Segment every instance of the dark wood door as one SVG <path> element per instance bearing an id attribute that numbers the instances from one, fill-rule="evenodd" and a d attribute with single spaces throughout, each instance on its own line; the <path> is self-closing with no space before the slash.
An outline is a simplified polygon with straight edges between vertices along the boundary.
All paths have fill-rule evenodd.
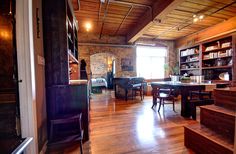
<path id="1" fill-rule="evenodd" d="M 15 0 L 1 0 L 0 3 L 0 138 L 2 137 L 6 138 L 11 137 L 20 137 L 19 108 L 18 85 L 19 79 L 18 81 L 17 64 L 16 46 L 15 23 Z"/>

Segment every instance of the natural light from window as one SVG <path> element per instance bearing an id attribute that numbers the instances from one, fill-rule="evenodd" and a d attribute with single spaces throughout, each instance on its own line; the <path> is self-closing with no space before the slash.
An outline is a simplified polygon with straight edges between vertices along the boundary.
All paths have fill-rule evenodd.
<path id="1" fill-rule="evenodd" d="M 163 47 L 157 47 L 141 46 L 137 46 L 136 52 L 137 58 L 137 65 L 136 63 L 137 69 L 137 76 L 139 77 L 143 77 L 146 79 L 157 79 L 164 78 L 165 74 L 164 66 L 166 57 L 167 55 L 167 48 Z"/>

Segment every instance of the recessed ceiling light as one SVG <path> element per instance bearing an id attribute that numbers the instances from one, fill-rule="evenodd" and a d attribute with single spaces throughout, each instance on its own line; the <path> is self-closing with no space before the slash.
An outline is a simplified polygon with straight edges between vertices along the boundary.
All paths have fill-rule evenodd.
<path id="1" fill-rule="evenodd" d="M 90 31 L 92 27 L 91 23 L 90 22 L 86 22 L 85 25 L 86 31 Z"/>

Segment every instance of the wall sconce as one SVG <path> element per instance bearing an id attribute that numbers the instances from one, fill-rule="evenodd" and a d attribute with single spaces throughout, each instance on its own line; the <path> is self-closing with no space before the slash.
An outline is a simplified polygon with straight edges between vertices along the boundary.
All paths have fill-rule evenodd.
<path id="1" fill-rule="evenodd" d="M 2 39 L 6 39 L 6 40 L 10 39 L 11 36 L 10 35 L 9 31 L 5 30 L 3 30 L 0 32 L 0 36 Z"/>
<path id="2" fill-rule="evenodd" d="M 108 59 L 107 63 L 108 69 L 107 67 L 108 71 L 109 73 L 112 69 L 112 60 L 110 59 Z"/>

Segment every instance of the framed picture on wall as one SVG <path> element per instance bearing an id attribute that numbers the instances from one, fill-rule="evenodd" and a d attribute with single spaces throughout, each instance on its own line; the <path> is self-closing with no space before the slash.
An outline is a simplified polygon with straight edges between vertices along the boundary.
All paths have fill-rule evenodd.
<path id="1" fill-rule="evenodd" d="M 128 58 L 122 58 L 121 61 L 121 67 L 122 71 L 133 71 L 133 64 L 132 59 Z"/>

